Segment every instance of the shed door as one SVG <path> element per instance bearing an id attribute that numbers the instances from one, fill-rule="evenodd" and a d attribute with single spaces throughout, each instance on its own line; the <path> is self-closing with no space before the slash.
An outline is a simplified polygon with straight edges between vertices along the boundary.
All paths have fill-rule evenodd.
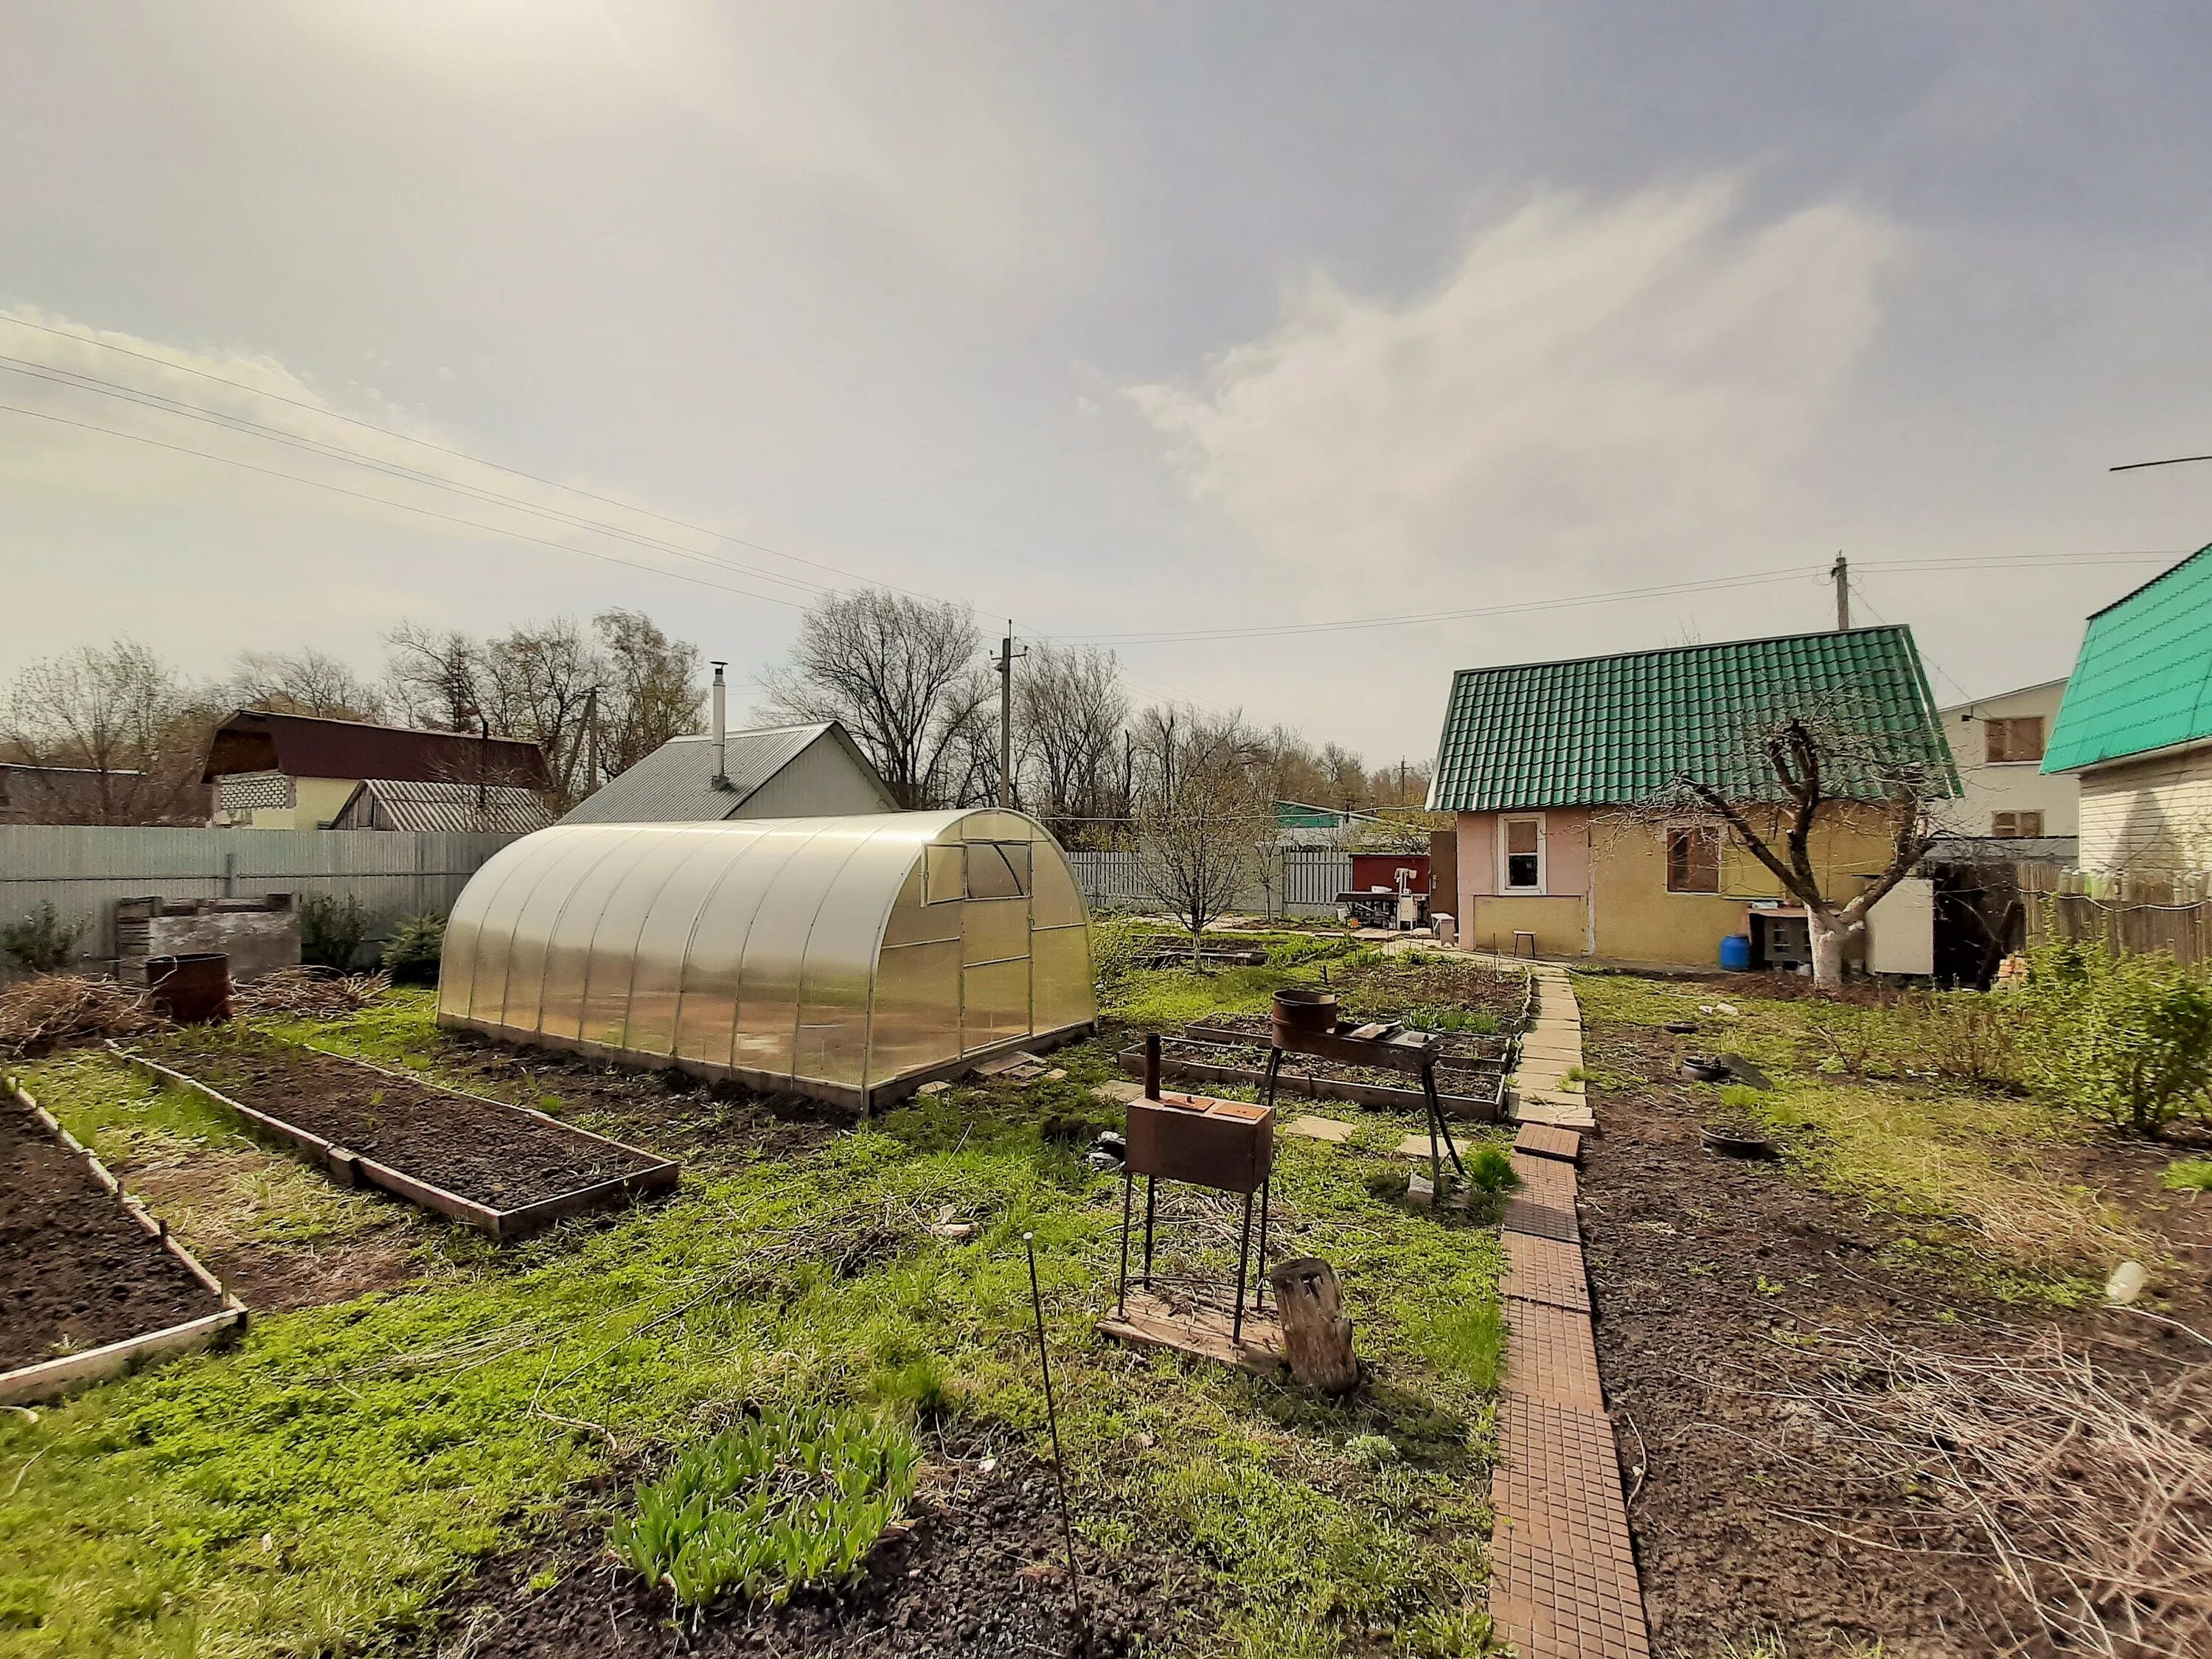
<path id="1" fill-rule="evenodd" d="M 1032 1029 L 1030 946 L 1030 849 L 1028 842 L 971 842 L 965 847 L 962 1026 L 963 1052 L 971 1052 L 1029 1035 Z"/>

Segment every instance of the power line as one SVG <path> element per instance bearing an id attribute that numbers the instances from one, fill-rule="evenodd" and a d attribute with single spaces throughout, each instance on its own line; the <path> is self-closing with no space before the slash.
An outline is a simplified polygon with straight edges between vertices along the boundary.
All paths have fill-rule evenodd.
<path id="1" fill-rule="evenodd" d="M 609 554 L 448 514 L 208 452 L 47 412 L 0 403 L 0 410 L 133 442 L 312 487 L 381 506 L 672 579 L 794 609 L 805 609 L 799 601 L 717 583 L 679 571 L 644 564 Z"/>
<path id="2" fill-rule="evenodd" d="M 2118 465 L 2107 469 L 2112 472 L 2120 472 L 2184 464 L 2212 461 L 2212 455 L 2190 455 L 2149 461 Z"/>

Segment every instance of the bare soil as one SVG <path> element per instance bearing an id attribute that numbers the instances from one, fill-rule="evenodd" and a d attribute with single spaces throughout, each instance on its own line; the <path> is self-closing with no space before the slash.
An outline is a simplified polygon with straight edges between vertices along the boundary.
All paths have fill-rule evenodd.
<path id="1" fill-rule="evenodd" d="M 608 1145 L 516 1110 L 409 1079 L 383 1073 L 345 1060 L 273 1042 L 242 1038 L 222 1044 L 169 1042 L 149 1045 L 155 1056 L 246 1105 L 463 1197 L 496 1208 L 513 1208 L 642 1170 L 653 1160 L 629 1148 Z"/>
<path id="2" fill-rule="evenodd" d="M 1939 1492 L 1896 1480 L 1893 1457 L 1876 1458 L 1801 1403 L 1818 1379 L 1851 1376 L 1867 1333 L 1929 1349 L 1997 1354 L 2021 1348 L 2055 1325 L 2117 1375 L 2162 1379 L 2205 1356 L 2191 1338 L 2136 1316 L 2101 1309 L 2053 1313 L 1999 1303 L 1942 1274 L 1892 1268 L 1875 1258 L 1903 1230 L 1880 1212 L 1813 1188 L 1777 1164 L 1728 1158 L 1702 1149 L 1698 1128 L 1714 1112 L 1715 1092 L 1679 1080 L 1675 1038 L 1642 1026 L 1592 1025 L 1584 1039 L 1596 1076 L 1638 1078 L 1634 1088 L 1592 1088 L 1604 1133 L 1587 1140 L 1582 1194 L 1602 1367 L 1656 1652 L 1665 1659 L 1719 1655 L 1778 1637 L 1791 1656 L 1859 1652 L 1878 1642 L 1885 1659 L 2054 1653 L 2031 1608 L 2004 1577 L 1968 1512 Z M 2112 1188 L 2141 1189 L 2148 1169 L 2142 1155 L 2114 1147 L 2104 1162 Z M 2152 1225 L 2166 1215 L 2183 1250 L 2204 1219 L 2182 1206 L 2139 1211 Z"/>
<path id="3" fill-rule="evenodd" d="M 434 1633 L 416 1650 L 422 1659 L 584 1659 L 584 1656 L 702 1656 L 710 1659 L 786 1659 L 787 1655 L 858 1659 L 924 1653 L 943 1659 L 1077 1654 L 1079 1628 L 1065 1575 L 1065 1550 L 1049 1467 L 1019 1451 L 999 1450 L 994 1470 L 981 1469 L 983 1447 L 973 1444 L 911 1512 L 912 1531 L 878 1546 L 860 1583 L 841 1592 L 802 1592 L 780 1608 L 729 1606 L 678 1619 L 665 1592 L 652 1589 L 606 1555 L 605 1528 L 619 1512 L 628 1488 L 586 1496 L 556 1523 L 512 1550 L 491 1558 L 448 1596 Z M 1197 1599 L 1196 1576 L 1179 1563 L 1140 1558 L 1105 1562 L 1079 1545 L 1084 1619 L 1093 1659 L 1132 1653 L 1141 1641 L 1162 1647 Z"/>
<path id="4" fill-rule="evenodd" d="M 218 1300 L 93 1181 L 82 1163 L 68 1155 L 27 1110 L 13 1099 L 0 1098 L 0 1371 L 55 1357 L 58 1347 L 82 1350 L 146 1334 L 219 1310 Z"/>

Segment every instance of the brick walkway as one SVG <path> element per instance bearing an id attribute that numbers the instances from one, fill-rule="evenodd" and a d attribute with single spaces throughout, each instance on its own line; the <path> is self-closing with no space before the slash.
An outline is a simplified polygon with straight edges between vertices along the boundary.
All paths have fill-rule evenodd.
<path id="1" fill-rule="evenodd" d="M 1492 1615 L 1498 1635 L 1524 1659 L 1649 1659 L 1649 1645 L 1611 1422 L 1604 1409 L 1577 1212 L 1580 1131 L 1595 1127 L 1589 1106 L 1567 1073 L 1581 1066 L 1580 1018 L 1568 975 L 1559 968 L 1536 964 L 1537 1022 L 1522 1051 L 1514 1165 L 1522 1184 L 1505 1206 L 1503 1227 L 1506 1267 L 1500 1286 L 1510 1339 L 1499 1412 L 1500 1460 L 1492 1474 Z"/>

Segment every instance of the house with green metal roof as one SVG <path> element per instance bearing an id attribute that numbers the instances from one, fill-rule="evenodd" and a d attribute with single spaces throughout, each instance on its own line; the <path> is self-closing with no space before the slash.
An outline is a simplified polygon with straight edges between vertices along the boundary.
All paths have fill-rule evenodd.
<path id="1" fill-rule="evenodd" d="M 2092 615 L 2044 755 L 2043 772 L 2078 775 L 2080 858 L 2085 870 L 2200 872 L 2212 868 L 2212 547 L 2206 547 Z"/>
<path id="2" fill-rule="evenodd" d="M 1892 841 L 1880 806 L 1892 758 L 1919 769 L 1940 794 L 1957 792 L 1956 775 L 1910 629 L 1887 626 L 1460 671 L 1454 678 L 1437 754 L 1429 808 L 1455 815 L 1457 926 L 1468 945 L 1633 962 L 1715 965 L 1724 938 L 1741 933 L 1771 945 L 1775 966 L 1795 958 L 1791 908 L 1773 876 L 1710 817 L 1655 815 L 1650 806 L 1692 778 L 1750 811 L 1770 811 L 1778 787 L 1750 736 L 1776 715 L 1820 712 L 1849 723 L 1881 766 L 1830 779 L 1833 803 L 1817 824 L 1811 851 L 1826 893 L 1845 898 L 1888 866 Z M 1901 936 L 1894 892 L 1875 909 L 1890 909 L 1892 941 Z M 1870 954 L 1886 949 L 1877 927 Z"/>

